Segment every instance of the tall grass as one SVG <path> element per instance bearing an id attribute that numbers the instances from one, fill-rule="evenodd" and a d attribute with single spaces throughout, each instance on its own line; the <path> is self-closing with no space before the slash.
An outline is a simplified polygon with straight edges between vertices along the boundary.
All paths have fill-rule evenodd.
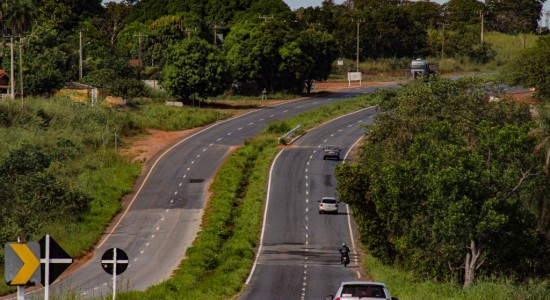
<path id="1" fill-rule="evenodd" d="M 393 297 L 397 297 L 401 300 L 437 300 L 441 299 L 458 300 L 475 300 L 498 299 L 521 300 L 537 300 L 550 299 L 550 283 L 547 281 L 529 282 L 523 285 L 519 285 L 511 280 L 492 278 L 479 278 L 477 283 L 464 290 L 460 285 L 449 283 L 444 283 L 418 280 L 414 273 L 398 268 L 390 266 L 386 266 L 376 259 L 369 255 L 365 255 L 364 260 L 364 265 L 370 278 L 384 282 L 388 287 Z"/>
<path id="2" fill-rule="evenodd" d="M 49 149 L 54 149 L 59 141 L 68 140 L 75 144 L 79 152 L 73 157 L 56 161 L 46 170 L 60 181 L 92 198 L 88 211 L 82 215 L 46 221 L 35 236 L 30 236 L 28 240 L 37 240 L 46 234 L 51 234 L 72 257 L 80 257 L 93 247 L 111 220 L 121 208 L 120 199 L 131 191 L 136 178 L 140 174 L 142 165 L 138 163 L 131 163 L 125 158 L 119 155 L 118 150 L 124 146 L 124 138 L 145 133 L 145 128 L 152 128 L 170 130 L 180 130 L 202 126 L 232 115 L 212 109 L 196 109 L 185 107 L 175 108 L 162 105 L 141 105 L 137 108 L 117 111 L 101 103 L 95 107 L 86 106 L 61 98 L 54 97 L 49 99 L 25 98 L 24 102 L 8 100 L 0 102 L 0 151 L 0 160 L 5 159 L 11 152 L 20 148 L 24 145 L 39 145 Z M 13 293 L 14 288 L 8 286 L 2 281 L 0 285 L 0 294 Z M 2 258 L 3 247 L 0 251 L 0 258 Z"/>

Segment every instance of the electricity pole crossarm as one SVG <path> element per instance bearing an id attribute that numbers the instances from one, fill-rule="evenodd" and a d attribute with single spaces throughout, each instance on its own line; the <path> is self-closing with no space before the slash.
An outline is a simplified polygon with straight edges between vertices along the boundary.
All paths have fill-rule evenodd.
<path id="1" fill-rule="evenodd" d="M 272 19 L 274 18 L 273 15 L 269 16 L 265 15 L 260 15 L 259 18 L 264 20 L 264 22 L 267 22 L 268 19 Z"/>
<path id="2" fill-rule="evenodd" d="M 187 34 L 189 40 L 191 38 L 191 34 L 197 32 L 197 29 L 196 28 L 192 29 L 186 28 L 184 30 Z"/>

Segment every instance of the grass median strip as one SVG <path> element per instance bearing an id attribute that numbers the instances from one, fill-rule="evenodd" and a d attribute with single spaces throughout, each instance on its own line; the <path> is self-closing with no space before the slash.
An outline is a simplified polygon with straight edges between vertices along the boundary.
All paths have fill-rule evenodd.
<path id="1" fill-rule="evenodd" d="M 248 141 L 229 156 L 219 171 L 211 187 L 212 196 L 208 203 L 203 220 L 202 230 L 192 246 L 187 251 L 186 258 L 170 280 L 154 286 L 143 292 L 127 292 L 117 295 L 121 299 L 226 299 L 234 297 L 241 291 L 252 266 L 262 224 L 264 201 L 266 197 L 268 173 L 272 162 L 279 150 L 276 146 L 278 133 L 267 129 L 264 133 Z M 373 105 L 373 96 L 362 96 L 357 98 L 331 104 L 318 110 L 305 113 L 285 121 L 285 124 L 305 123 L 308 129 L 333 118 Z"/>

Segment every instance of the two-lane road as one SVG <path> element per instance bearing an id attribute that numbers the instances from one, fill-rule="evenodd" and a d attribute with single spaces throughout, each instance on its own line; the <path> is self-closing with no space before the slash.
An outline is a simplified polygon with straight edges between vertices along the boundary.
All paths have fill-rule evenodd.
<path id="1" fill-rule="evenodd" d="M 346 205 L 341 203 L 337 215 L 318 214 L 318 200 L 324 196 L 336 196 L 336 181 L 334 177 L 335 166 L 343 161 L 323 160 L 322 147 L 326 145 L 337 145 L 343 149 L 342 156 L 365 134 L 365 124 L 372 124 L 376 109 L 372 107 L 339 118 L 309 131 L 289 148 L 280 152 L 273 164 L 270 178 L 268 199 L 261 244 L 257 261 L 245 290 L 239 299 L 322 299 L 335 292 L 341 281 L 358 279 L 359 273 L 357 250 L 352 233 L 355 226 Z M 352 248 L 351 263 L 346 269 L 340 264 L 340 256 L 338 250 L 343 242 Z"/>
<path id="2" fill-rule="evenodd" d="M 104 296 L 111 294 L 112 277 L 103 271 L 100 264 L 101 255 L 108 249 L 116 247 L 124 250 L 129 255 L 130 263 L 125 273 L 118 278 L 117 286 L 124 290 L 143 290 L 152 285 L 168 279 L 184 257 L 185 252 L 195 238 L 199 228 L 208 194 L 208 186 L 226 156 L 233 147 L 242 145 L 245 140 L 256 135 L 272 121 L 284 119 L 331 103 L 374 91 L 377 87 L 362 86 L 353 88 L 322 96 L 302 99 L 256 110 L 245 115 L 212 125 L 177 143 L 153 161 L 148 164 L 146 176 L 136 188 L 134 197 L 129 206 L 114 228 L 105 235 L 94 251 L 94 255 L 85 264 L 51 287 L 52 293 L 59 294 L 70 292 L 83 297 Z"/>

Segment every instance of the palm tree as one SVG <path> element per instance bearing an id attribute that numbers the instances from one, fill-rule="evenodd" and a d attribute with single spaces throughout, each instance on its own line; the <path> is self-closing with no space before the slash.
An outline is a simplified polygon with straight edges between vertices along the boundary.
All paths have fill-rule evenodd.
<path id="1" fill-rule="evenodd" d="M 3 2 L 1 10 L 3 13 L 4 25 L 4 29 L 10 30 L 12 34 L 22 34 L 26 31 L 30 29 L 32 22 L 36 15 L 37 10 L 35 4 L 33 0 L 8 0 Z"/>

